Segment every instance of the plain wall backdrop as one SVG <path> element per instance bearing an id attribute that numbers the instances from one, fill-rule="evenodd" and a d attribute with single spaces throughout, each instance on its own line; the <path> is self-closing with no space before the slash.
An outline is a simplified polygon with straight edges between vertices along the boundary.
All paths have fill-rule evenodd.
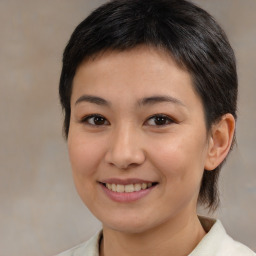
<path id="1" fill-rule="evenodd" d="M 62 115 L 58 97 L 58 84 L 61 67 L 62 52 L 74 28 L 95 8 L 106 1 L 71 0 L 0 0 L 0 139 L 1 143 L 0 152 L 0 256 L 50 256 L 69 248 L 87 239 L 100 228 L 100 224 L 89 212 L 77 195 L 73 184 L 66 143 L 62 136 Z M 256 0 L 195 0 L 195 2 L 210 12 L 224 28 L 228 35 L 237 57 L 240 92 L 237 131 L 238 144 L 223 169 L 220 179 L 222 205 L 214 215 L 221 219 L 228 232 L 236 239 L 256 250 L 256 176 L 255 172 L 256 156 L 256 84 Z"/>

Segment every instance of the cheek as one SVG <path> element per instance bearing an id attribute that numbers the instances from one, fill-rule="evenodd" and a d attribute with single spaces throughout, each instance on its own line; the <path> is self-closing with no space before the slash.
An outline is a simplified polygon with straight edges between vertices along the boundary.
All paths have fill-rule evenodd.
<path id="1" fill-rule="evenodd" d="M 189 136 L 178 136 L 175 138 L 166 139 L 163 143 L 156 143 L 152 148 L 155 152 L 151 152 L 153 163 L 161 172 L 164 179 L 168 182 L 175 182 L 179 183 L 183 182 L 187 182 L 187 185 L 196 183 L 196 184 L 200 183 L 201 178 L 204 168 L 203 169 L 205 156 L 204 149 L 205 145 L 201 138 L 199 139 L 195 138 L 193 139 Z"/>
<path id="2" fill-rule="evenodd" d="M 101 159 L 102 159 L 101 153 L 100 146 L 94 139 L 86 137 L 82 134 L 79 133 L 79 135 L 70 132 L 68 139 L 68 146 L 69 156 L 71 164 L 74 183 L 76 187 L 78 193 L 83 202 L 87 205 L 89 205 L 93 203 L 95 199 L 95 183 L 97 179 L 97 169 Z M 90 196 L 88 196 L 88 191 L 90 191 Z"/>
<path id="3" fill-rule="evenodd" d="M 158 147 L 156 146 L 154 150 L 154 155 L 152 151 L 154 165 L 161 175 L 161 179 L 164 185 L 165 190 L 164 191 L 163 196 L 166 195 L 166 201 L 169 203 L 165 205 L 167 208 L 172 207 L 176 209 L 180 209 L 191 203 L 192 206 L 196 205 L 200 188 L 201 181 L 204 169 L 202 164 L 203 160 L 202 148 L 203 148 L 202 144 L 195 141 L 190 140 L 186 140 L 186 138 L 179 139 L 170 141 L 166 140 L 164 146 L 162 145 Z"/>
<path id="4" fill-rule="evenodd" d="M 81 178 L 90 176 L 94 175 L 95 172 L 102 158 L 102 144 L 97 143 L 97 141 L 90 137 L 83 136 L 83 134 L 81 135 L 73 135 L 71 132 L 68 139 L 68 146 L 69 156 L 71 164 L 74 177 L 75 178 L 76 176 Z"/>

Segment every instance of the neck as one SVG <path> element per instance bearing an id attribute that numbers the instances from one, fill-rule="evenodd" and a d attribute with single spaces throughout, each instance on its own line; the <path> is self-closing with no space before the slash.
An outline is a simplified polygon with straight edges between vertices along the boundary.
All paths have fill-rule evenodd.
<path id="1" fill-rule="evenodd" d="M 184 256 L 189 254 L 201 240 L 205 234 L 205 232 L 196 214 L 193 215 L 186 218 L 180 215 L 170 220 L 155 228 L 153 228 L 142 233 L 127 233 L 114 230 L 103 226 L 103 240 L 101 245 L 100 256 L 115 256 L 119 255 L 126 256 L 130 255 L 137 256 L 149 256 L 153 255 L 170 256 Z"/>

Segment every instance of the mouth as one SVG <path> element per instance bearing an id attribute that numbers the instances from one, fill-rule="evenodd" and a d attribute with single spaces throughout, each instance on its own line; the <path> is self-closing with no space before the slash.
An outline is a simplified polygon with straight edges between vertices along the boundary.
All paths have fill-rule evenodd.
<path id="1" fill-rule="evenodd" d="M 113 178 L 109 178 L 111 179 L 107 179 L 99 181 L 99 184 L 102 188 L 105 194 L 106 195 L 112 200 L 116 202 L 123 203 L 130 203 L 141 199 L 145 197 L 149 194 L 153 193 L 154 189 L 158 186 L 159 182 L 154 182 L 150 180 L 145 180 L 134 178 L 125 179 Z"/>
<path id="2" fill-rule="evenodd" d="M 138 192 L 142 190 L 146 190 L 157 185 L 159 183 L 155 182 L 145 182 L 141 183 L 129 184 L 123 185 L 125 184 L 107 183 L 101 183 L 104 187 L 113 192 L 120 193 L 129 193 Z"/>

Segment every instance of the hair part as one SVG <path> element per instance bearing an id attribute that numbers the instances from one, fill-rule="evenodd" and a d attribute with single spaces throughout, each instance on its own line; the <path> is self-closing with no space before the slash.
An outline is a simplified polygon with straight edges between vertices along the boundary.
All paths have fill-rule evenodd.
<path id="1" fill-rule="evenodd" d="M 140 45 L 144 45 L 167 51 L 179 67 L 186 69 L 191 75 L 194 88 L 201 99 L 203 104 L 207 131 L 226 113 L 231 113 L 236 119 L 237 89 L 238 85 L 235 58 L 234 53 L 224 32 L 214 19 L 205 11 L 192 3 L 185 0 L 115 0 L 106 3 L 98 8 L 76 27 L 65 49 L 63 56 L 63 65 L 60 79 L 59 90 L 60 100 L 64 113 L 64 135 L 68 137 L 71 108 L 70 101 L 72 90 L 72 83 L 77 69 L 83 60 L 93 58 L 107 50 L 124 51 L 132 49 Z M 217 207 L 219 202 L 217 182 L 222 164 L 212 171 L 204 170 L 198 201 L 213 210 Z"/>

